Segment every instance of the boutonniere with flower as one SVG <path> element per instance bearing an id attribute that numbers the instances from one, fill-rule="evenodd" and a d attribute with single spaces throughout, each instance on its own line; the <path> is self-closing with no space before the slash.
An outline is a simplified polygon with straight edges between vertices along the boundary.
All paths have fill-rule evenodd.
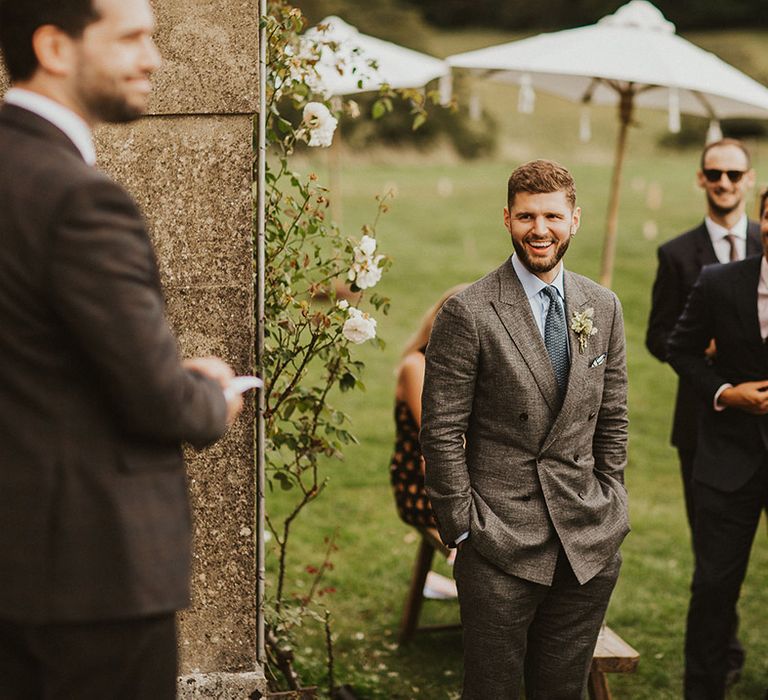
<path id="1" fill-rule="evenodd" d="M 589 338 L 597 333 L 598 331 L 593 322 L 594 310 L 592 307 L 588 307 L 580 312 L 574 312 L 571 319 L 571 329 L 577 337 L 579 342 L 579 352 L 583 353 L 586 347 L 587 342 Z"/>

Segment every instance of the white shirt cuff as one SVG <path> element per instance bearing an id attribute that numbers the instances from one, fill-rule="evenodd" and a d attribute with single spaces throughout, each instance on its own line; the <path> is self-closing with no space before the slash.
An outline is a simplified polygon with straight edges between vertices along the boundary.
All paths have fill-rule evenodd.
<path id="1" fill-rule="evenodd" d="M 726 383 L 720 386 L 715 395 L 713 405 L 715 411 L 720 412 L 725 410 L 726 406 L 721 405 L 719 402 L 719 398 L 723 391 L 728 388 L 732 388 L 734 386 L 730 383 Z"/>
<path id="2" fill-rule="evenodd" d="M 456 538 L 454 545 L 457 546 L 462 542 L 469 538 L 469 531 L 466 531 Z"/>

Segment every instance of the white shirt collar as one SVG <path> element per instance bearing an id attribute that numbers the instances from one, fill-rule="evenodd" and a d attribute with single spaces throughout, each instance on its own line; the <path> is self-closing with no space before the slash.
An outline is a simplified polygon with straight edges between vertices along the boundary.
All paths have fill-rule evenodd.
<path id="1" fill-rule="evenodd" d="M 738 238 L 746 240 L 747 234 L 748 220 L 746 214 L 743 214 L 736 224 L 730 230 L 713 221 L 709 216 L 705 217 L 705 225 L 710 236 L 713 242 L 722 238 L 730 232 Z"/>
<path id="2" fill-rule="evenodd" d="M 14 105 L 30 111 L 48 121 L 58 128 L 74 143 L 87 164 L 94 165 L 96 161 L 96 155 L 90 128 L 86 122 L 79 116 L 59 103 L 38 93 L 20 88 L 12 87 L 6 93 L 4 99 L 6 103 Z"/>
<path id="3" fill-rule="evenodd" d="M 511 262 L 518 277 L 529 300 L 539 294 L 543 288 L 549 285 L 527 269 L 516 254 L 511 257 Z M 564 300 L 564 266 L 561 260 L 559 272 L 556 277 L 550 285 L 556 288 L 562 300 Z"/>

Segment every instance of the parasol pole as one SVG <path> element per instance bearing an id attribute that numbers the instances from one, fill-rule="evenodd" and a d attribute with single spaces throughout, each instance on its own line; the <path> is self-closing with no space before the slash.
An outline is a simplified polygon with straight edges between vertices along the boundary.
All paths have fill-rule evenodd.
<path id="1" fill-rule="evenodd" d="M 610 287 L 612 280 L 615 255 L 618 223 L 618 213 L 622 172 L 625 154 L 628 131 L 632 117 L 634 94 L 633 86 L 631 82 L 624 87 L 618 88 L 620 97 L 619 108 L 620 124 L 615 153 L 606 224 L 606 229 L 600 271 L 600 282 L 603 286 Z"/>

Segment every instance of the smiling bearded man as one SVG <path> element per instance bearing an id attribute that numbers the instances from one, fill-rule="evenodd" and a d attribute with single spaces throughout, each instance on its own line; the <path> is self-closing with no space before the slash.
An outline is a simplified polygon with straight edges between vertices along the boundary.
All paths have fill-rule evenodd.
<path id="1" fill-rule="evenodd" d="M 536 160 L 519 167 L 510 175 L 504 221 L 516 254 L 500 267 L 446 302 L 435 322 L 426 353 L 421 442 L 426 462 L 426 484 L 443 542 L 459 549 L 455 567 L 464 637 L 464 700 L 507 700 L 518 697 L 523 675 L 528 699 L 581 700 L 595 644 L 620 567 L 619 547 L 629 529 L 623 473 L 626 462 L 627 427 L 625 342 L 621 309 L 617 296 L 584 277 L 564 270 L 562 259 L 580 222 L 573 179 L 566 169 L 552 161 Z"/>

